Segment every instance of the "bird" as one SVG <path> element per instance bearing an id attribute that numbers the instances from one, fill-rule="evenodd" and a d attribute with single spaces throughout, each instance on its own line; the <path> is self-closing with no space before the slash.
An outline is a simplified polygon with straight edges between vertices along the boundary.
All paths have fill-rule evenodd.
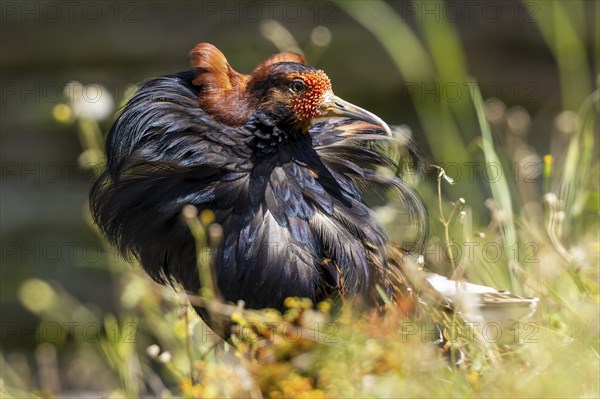
<path id="1" fill-rule="evenodd" d="M 109 132 L 106 141 L 107 168 L 93 185 L 90 195 L 90 213 L 103 234 L 123 255 L 136 258 L 150 277 L 162 284 L 180 284 L 187 293 L 196 294 L 202 288 L 196 262 L 195 242 L 180 213 L 186 205 L 211 211 L 223 234 L 212 259 L 215 283 L 224 302 L 239 303 L 250 309 L 273 308 L 284 312 L 286 297 L 306 297 L 315 303 L 331 298 L 344 300 L 353 297 L 370 309 L 383 307 L 382 291 L 393 302 L 405 297 L 418 304 L 415 294 L 424 290 L 414 285 L 428 281 L 407 270 L 402 258 L 408 252 L 389 241 L 386 231 L 364 199 L 366 191 L 397 191 L 415 227 L 415 248 L 424 244 L 427 236 L 427 210 L 418 194 L 394 173 L 384 173 L 397 165 L 383 150 L 394 142 L 391 128 L 380 117 L 335 95 L 330 78 L 324 71 L 308 65 L 302 55 L 285 50 L 268 58 L 246 75 L 235 71 L 218 48 L 208 43 L 199 43 L 189 52 L 190 70 L 147 80 L 126 104 Z M 226 334 L 203 308 L 196 309 L 213 330 Z M 431 289 L 427 297 L 449 308 L 451 302 Z M 409 143 L 411 154 L 417 152 Z"/>

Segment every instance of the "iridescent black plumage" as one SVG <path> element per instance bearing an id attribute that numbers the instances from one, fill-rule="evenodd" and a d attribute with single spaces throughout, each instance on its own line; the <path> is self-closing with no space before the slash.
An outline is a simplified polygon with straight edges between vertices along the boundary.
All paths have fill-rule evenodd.
<path id="1" fill-rule="evenodd" d="M 316 302 L 341 292 L 348 296 L 361 296 L 367 303 L 376 304 L 375 284 L 388 286 L 386 233 L 362 199 L 361 191 L 368 188 L 399 190 L 411 212 L 424 230 L 425 211 L 418 197 L 396 176 L 378 173 L 378 168 L 393 166 L 380 149 L 390 139 L 377 127 L 358 120 L 334 118 L 315 124 L 305 133 L 290 122 L 289 111 L 281 107 L 255 110 L 243 126 L 231 127 L 219 122 L 197 105 L 202 88 L 192 84 L 194 72 L 186 72 L 147 81 L 127 104 L 109 134 L 107 141 L 107 170 L 94 185 L 90 198 L 93 218 L 110 241 L 124 253 L 136 256 L 150 276 L 160 282 L 177 281 L 191 293 L 200 289 L 196 265 L 194 240 L 179 214 L 186 204 L 213 211 L 224 232 L 214 260 L 218 287 L 226 300 L 234 302 L 243 299 L 249 308 L 283 308 L 283 300 L 290 296 L 308 297 Z M 270 79 L 254 84 L 257 91 L 278 83 Z M 280 68 L 304 70 L 311 67 L 284 62 Z"/>

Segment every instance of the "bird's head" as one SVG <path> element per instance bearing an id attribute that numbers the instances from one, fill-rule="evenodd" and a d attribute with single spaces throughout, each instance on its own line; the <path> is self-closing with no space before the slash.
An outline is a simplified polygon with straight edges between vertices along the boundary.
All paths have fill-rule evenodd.
<path id="1" fill-rule="evenodd" d="M 231 126 L 243 125 L 255 111 L 260 110 L 272 116 L 279 122 L 306 132 L 318 120 L 331 117 L 345 117 L 365 121 L 380 127 L 390 135 L 390 130 L 387 124 L 377 116 L 334 95 L 330 79 L 323 71 L 307 65 L 302 55 L 290 52 L 281 52 L 270 57 L 259 65 L 248 75 L 238 73 L 230 66 L 225 57 L 216 47 L 207 43 L 200 43 L 190 53 L 191 62 L 197 74 L 193 82 L 201 91 L 199 98 L 201 107 L 219 121 Z"/>

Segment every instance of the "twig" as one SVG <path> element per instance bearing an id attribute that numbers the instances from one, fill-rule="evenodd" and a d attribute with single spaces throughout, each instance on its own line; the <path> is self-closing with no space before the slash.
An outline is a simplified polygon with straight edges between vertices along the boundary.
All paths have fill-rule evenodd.
<path id="1" fill-rule="evenodd" d="M 438 205 L 440 218 L 439 219 L 444 228 L 444 232 L 447 254 L 454 274 L 457 270 L 453 252 L 451 248 L 451 243 L 449 228 L 451 222 L 455 214 L 457 209 L 462 209 L 465 203 L 464 199 L 460 198 L 459 200 L 453 203 L 454 207 L 447 219 L 443 210 L 441 187 L 442 178 L 446 180 L 450 184 L 454 184 L 453 179 L 448 176 L 443 168 L 436 165 L 431 165 L 439 170 L 437 179 L 438 201 Z"/>
<path id="2" fill-rule="evenodd" d="M 185 301 L 183 304 L 184 308 L 184 319 L 186 331 L 185 333 L 186 339 L 186 354 L 188 358 L 189 362 L 190 372 L 190 380 L 193 386 L 197 382 L 196 379 L 193 356 L 192 351 L 192 341 L 190 331 L 190 322 L 188 306 L 189 302 Z"/>
<path id="3" fill-rule="evenodd" d="M 182 211 L 182 215 L 194 238 L 196 246 L 196 257 L 201 286 L 201 291 L 202 295 L 209 299 L 213 299 L 219 296 L 211 263 L 208 254 L 208 244 L 207 235 L 204 227 L 198 218 L 198 211 L 196 207 L 192 205 L 186 205 Z"/>

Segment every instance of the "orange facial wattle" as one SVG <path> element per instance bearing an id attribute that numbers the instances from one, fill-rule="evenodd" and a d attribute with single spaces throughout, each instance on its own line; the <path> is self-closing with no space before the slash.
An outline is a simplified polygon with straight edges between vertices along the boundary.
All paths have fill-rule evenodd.
<path id="1" fill-rule="evenodd" d="M 303 80 L 307 86 L 307 90 L 292 101 L 292 108 L 298 119 L 303 120 L 321 116 L 321 107 L 326 93 L 331 92 L 332 88 L 330 80 L 323 70 L 317 70 L 315 71 L 305 72 L 293 74 L 290 78 Z"/>

